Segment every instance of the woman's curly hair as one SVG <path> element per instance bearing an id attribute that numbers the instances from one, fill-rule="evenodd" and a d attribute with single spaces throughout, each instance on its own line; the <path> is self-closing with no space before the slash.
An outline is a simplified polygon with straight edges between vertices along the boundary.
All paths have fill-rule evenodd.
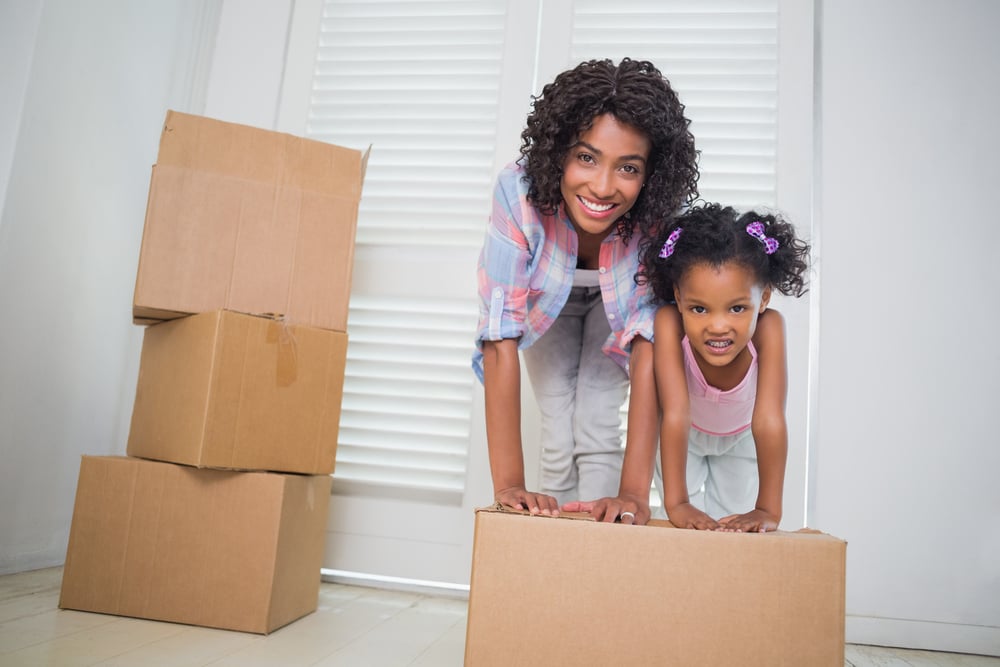
<path id="1" fill-rule="evenodd" d="M 529 185 L 528 200 L 543 213 L 553 215 L 562 202 L 561 183 L 566 156 L 581 134 L 587 131 L 598 116 L 609 113 L 622 123 L 632 126 L 644 134 L 650 142 L 647 178 L 635 204 L 619 222 L 618 233 L 626 243 L 637 228 L 647 244 L 659 227 L 697 197 L 698 156 L 683 106 L 667 80 L 652 63 L 624 58 L 617 66 L 609 59 L 587 61 L 560 74 L 542 89 L 541 95 L 533 98 L 532 109 L 521 137 L 520 160 L 524 166 Z"/>
<path id="2" fill-rule="evenodd" d="M 805 276 L 808 267 L 809 245 L 797 237 L 793 226 L 778 215 L 749 211 L 741 213 L 733 208 L 714 203 L 694 205 L 663 228 L 653 243 L 646 247 L 637 281 L 648 282 L 659 303 L 671 303 L 674 299 L 674 288 L 689 269 L 698 264 L 706 263 L 714 267 L 733 262 L 745 267 L 755 275 L 759 284 L 768 286 L 786 295 L 799 297 L 807 291 Z M 747 227 L 756 222 L 762 223 L 764 236 L 778 244 L 771 254 L 766 253 L 768 242 L 749 232 Z"/>

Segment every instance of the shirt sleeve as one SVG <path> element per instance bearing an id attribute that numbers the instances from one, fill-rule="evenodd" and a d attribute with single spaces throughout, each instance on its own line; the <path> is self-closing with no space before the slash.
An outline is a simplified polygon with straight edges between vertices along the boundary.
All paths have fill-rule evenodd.
<path id="1" fill-rule="evenodd" d="M 644 282 L 633 289 L 628 304 L 628 314 L 620 343 L 626 351 L 630 353 L 632 340 L 637 336 L 641 336 L 651 342 L 655 339 L 653 328 L 655 315 L 659 306 L 648 284 Z"/>
<path id="2" fill-rule="evenodd" d="M 483 247 L 480 255 L 477 274 L 478 290 L 480 299 L 479 322 L 476 340 L 477 348 L 481 349 L 483 340 L 493 341 L 520 337 L 524 332 L 529 287 L 531 250 L 522 223 L 526 211 L 530 211 L 526 199 L 526 188 L 520 183 L 521 171 L 509 168 L 500 173 L 494 192 L 492 210 Z"/>

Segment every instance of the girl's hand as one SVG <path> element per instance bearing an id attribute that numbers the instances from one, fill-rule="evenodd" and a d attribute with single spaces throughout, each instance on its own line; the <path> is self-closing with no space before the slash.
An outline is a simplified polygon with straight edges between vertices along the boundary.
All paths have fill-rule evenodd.
<path id="1" fill-rule="evenodd" d="M 554 497 L 545 494 L 527 491 L 524 487 L 511 487 L 495 493 L 495 501 L 510 507 L 521 510 L 526 510 L 533 515 L 542 514 L 548 516 L 558 516 L 559 512 L 558 503 Z"/>
<path id="2" fill-rule="evenodd" d="M 705 530 L 714 530 L 719 528 L 719 523 L 703 512 L 689 503 L 682 503 L 672 508 L 667 511 L 668 517 L 671 523 L 678 528 Z"/>
<path id="3" fill-rule="evenodd" d="M 767 532 L 777 530 L 779 518 L 763 510 L 756 509 L 747 513 L 727 516 L 720 519 L 718 530 L 726 532 Z"/>
<path id="4" fill-rule="evenodd" d="M 590 513 L 596 521 L 609 522 L 619 521 L 624 524 L 646 525 L 650 517 L 650 511 L 647 500 L 644 504 L 640 499 L 629 496 L 621 496 L 612 498 L 608 497 L 593 501 L 574 501 L 564 504 L 561 509 L 567 512 L 579 512 Z"/>

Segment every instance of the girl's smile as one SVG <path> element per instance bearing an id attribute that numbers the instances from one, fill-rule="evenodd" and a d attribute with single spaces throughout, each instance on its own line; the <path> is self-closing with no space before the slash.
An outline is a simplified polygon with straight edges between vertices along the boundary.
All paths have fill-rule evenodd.
<path id="1" fill-rule="evenodd" d="M 609 234 L 617 220 L 631 209 L 639 195 L 646 177 L 646 167 L 651 145 L 645 135 L 633 127 L 620 123 L 611 113 L 596 117 L 591 127 L 580 135 L 567 154 L 564 165 L 561 187 L 566 212 L 584 242 L 586 236 L 595 237 L 598 242 Z"/>
<path id="2" fill-rule="evenodd" d="M 749 367 L 751 358 L 747 347 L 756 329 L 758 315 L 767 307 L 771 290 L 758 284 L 752 271 L 740 264 L 728 262 L 719 266 L 703 263 L 696 264 L 685 273 L 675 289 L 675 297 L 685 330 L 699 366 L 708 382 L 724 391 L 732 388 L 741 381 Z"/>

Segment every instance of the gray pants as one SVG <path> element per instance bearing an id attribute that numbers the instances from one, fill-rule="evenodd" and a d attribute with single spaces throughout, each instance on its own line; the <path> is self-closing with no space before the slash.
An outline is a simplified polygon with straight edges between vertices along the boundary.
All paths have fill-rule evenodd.
<path id="1" fill-rule="evenodd" d="M 601 347 L 611 333 L 598 287 L 574 287 L 560 315 L 542 337 L 523 352 L 526 367 L 541 415 L 541 471 L 540 490 L 555 497 L 561 503 L 573 500 L 589 500 L 618 494 L 623 456 L 620 429 L 620 410 L 625 400 L 629 384 L 625 370 L 601 352 Z"/>
<path id="2" fill-rule="evenodd" d="M 724 436 L 710 435 L 692 428 L 689 434 L 686 477 L 690 503 L 716 520 L 731 514 L 741 514 L 754 510 L 759 486 L 759 480 L 755 442 L 750 428 L 736 435 Z"/>

